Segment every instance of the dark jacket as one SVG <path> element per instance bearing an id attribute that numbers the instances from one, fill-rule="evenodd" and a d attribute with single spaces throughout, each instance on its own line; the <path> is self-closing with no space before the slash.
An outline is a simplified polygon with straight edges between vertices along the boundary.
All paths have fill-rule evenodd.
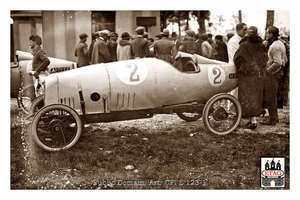
<path id="1" fill-rule="evenodd" d="M 113 40 L 109 40 L 107 43 L 107 46 L 109 50 L 111 56 L 111 60 L 113 61 L 117 61 L 117 47 L 118 43 Z"/>
<path id="2" fill-rule="evenodd" d="M 244 38 L 246 39 L 241 40 L 240 45 L 234 56 L 234 63 L 236 67 L 238 73 L 252 75 L 264 75 L 266 71 L 266 64 L 268 60 L 267 49 L 263 44 L 262 42 L 262 38 L 258 36 L 248 36 Z"/>
<path id="3" fill-rule="evenodd" d="M 201 55 L 201 47 L 198 43 L 191 39 L 189 39 L 184 42 L 183 43 L 179 48 L 178 50 L 184 52 L 191 54 L 196 54 Z"/>
<path id="4" fill-rule="evenodd" d="M 215 57 L 215 59 L 220 61 L 227 62 L 228 62 L 228 56 L 227 45 L 222 41 L 220 42 L 216 45 L 216 49 L 215 49 L 217 53 Z"/>
<path id="5" fill-rule="evenodd" d="M 172 64 L 177 53 L 177 49 L 176 46 L 173 41 L 172 41 L 167 38 L 164 37 L 160 40 L 159 40 L 153 44 L 154 50 L 154 51 L 156 58 L 164 60 Z"/>
<path id="6" fill-rule="evenodd" d="M 92 56 L 91 64 L 104 63 L 111 62 L 111 56 L 108 48 L 105 41 L 102 39 L 100 38 L 95 41 L 93 49 Z"/>
<path id="7" fill-rule="evenodd" d="M 45 52 L 40 48 L 42 47 L 37 47 L 39 48 L 34 49 L 32 53 L 33 55 L 32 66 L 32 70 L 36 71 L 38 74 L 42 71 L 46 71 L 50 62 L 50 61 L 47 56 Z"/>
<path id="8" fill-rule="evenodd" d="M 130 45 L 131 47 L 131 54 L 133 58 L 139 58 L 150 57 L 151 53 L 149 47 L 148 41 L 143 38 L 143 37 L 138 35 L 133 41 L 132 40 Z"/>
<path id="9" fill-rule="evenodd" d="M 88 45 L 84 42 L 79 42 L 77 45 L 76 49 L 75 50 L 75 57 L 77 57 L 77 67 L 80 67 L 89 65 L 89 60 Z"/>

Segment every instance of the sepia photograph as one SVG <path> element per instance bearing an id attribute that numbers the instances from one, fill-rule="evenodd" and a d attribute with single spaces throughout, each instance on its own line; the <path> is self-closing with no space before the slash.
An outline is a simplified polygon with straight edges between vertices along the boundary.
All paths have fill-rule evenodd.
<path id="1" fill-rule="evenodd" d="M 291 147 L 291 138 L 298 133 L 290 129 L 292 123 L 290 89 L 290 36 L 292 11 L 284 7 L 273 8 L 241 7 L 190 6 L 181 8 L 162 6 L 155 9 L 152 4 L 148 9 L 128 9 L 96 6 L 48 8 L 44 6 L 32 9 L 27 5 L 22 9 L 12 6 L 5 12 L 9 23 L 10 50 L 5 59 L 10 58 L 10 76 L 5 84 L 10 91 L 9 116 L 8 137 L 6 146 L 9 168 L 7 172 L 9 181 L 3 185 L 11 192 L 30 190 L 65 191 L 75 190 L 136 191 L 140 195 L 145 191 L 184 191 L 177 196 L 187 197 L 186 191 L 197 191 L 196 195 L 210 191 L 240 191 L 272 191 L 272 195 L 284 196 L 279 191 L 289 192 L 296 187 L 290 182 L 296 175 L 290 171 L 295 169 L 291 160 L 297 159 Z"/>

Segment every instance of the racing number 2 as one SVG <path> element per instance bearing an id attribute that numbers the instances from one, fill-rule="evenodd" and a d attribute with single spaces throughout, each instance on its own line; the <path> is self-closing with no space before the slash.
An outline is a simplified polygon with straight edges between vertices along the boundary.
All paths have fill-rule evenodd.
<path id="1" fill-rule="evenodd" d="M 214 87 L 218 87 L 222 85 L 225 81 L 226 77 L 225 76 L 225 72 L 222 68 L 218 66 L 213 66 L 213 65 L 209 67 L 208 71 L 208 75 L 209 83 Z"/>
<path id="2" fill-rule="evenodd" d="M 213 75 L 215 75 L 214 82 L 214 84 L 218 84 L 221 83 L 221 77 L 220 79 L 221 74 L 221 70 L 220 69 L 215 67 L 215 68 L 212 69 Z"/>
<path id="3" fill-rule="evenodd" d="M 137 74 L 136 73 L 138 69 L 138 66 L 136 64 L 132 63 L 131 64 L 126 66 L 129 68 L 132 68 L 133 66 L 133 69 L 130 75 L 130 81 L 133 82 L 140 81 L 139 75 Z"/>

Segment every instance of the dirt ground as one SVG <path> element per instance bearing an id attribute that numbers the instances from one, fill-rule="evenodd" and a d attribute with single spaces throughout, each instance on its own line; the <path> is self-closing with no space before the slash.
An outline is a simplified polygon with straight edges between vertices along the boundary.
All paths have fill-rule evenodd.
<path id="1" fill-rule="evenodd" d="M 192 171 L 198 169 L 203 171 L 207 170 L 207 173 L 198 172 L 201 177 L 205 174 L 206 178 L 210 181 L 210 185 L 201 187 L 200 189 L 231 188 L 240 189 L 258 187 L 256 183 L 258 179 L 252 176 L 253 171 L 257 172 L 258 168 L 254 166 L 250 169 L 249 174 L 241 176 L 241 172 L 245 169 L 238 166 L 237 161 L 234 157 L 238 158 L 243 162 L 247 163 L 249 159 L 253 159 L 253 162 L 257 164 L 253 153 L 251 149 L 258 150 L 258 154 L 265 155 L 269 153 L 273 154 L 275 152 L 267 152 L 267 146 L 281 152 L 277 155 L 284 155 L 289 152 L 289 144 L 288 139 L 290 131 L 290 127 L 287 123 L 286 113 L 279 109 L 279 123 L 275 126 L 264 126 L 259 124 L 256 130 L 251 130 L 243 128 L 247 120 L 243 118 L 239 128 L 228 136 L 218 137 L 207 133 L 201 119 L 196 122 L 186 122 L 180 119 L 176 114 L 170 115 L 157 115 L 150 119 L 133 120 L 122 122 L 115 122 L 103 124 L 92 124 L 86 127 L 82 140 L 74 148 L 70 150 L 70 156 L 73 160 L 74 166 L 77 170 L 75 175 L 79 180 L 82 189 L 82 183 L 89 179 L 89 171 L 98 174 L 105 173 L 108 177 L 119 176 L 123 171 L 124 157 L 140 166 L 140 172 L 129 176 L 138 177 L 168 177 L 172 170 L 175 177 L 178 172 L 178 167 L 182 170 L 179 174 L 185 175 L 188 170 Z M 17 140 L 11 142 L 11 187 L 14 189 L 24 189 L 24 185 L 27 165 L 23 163 L 27 158 L 27 154 L 21 151 L 28 149 L 19 146 L 23 144 L 22 137 L 17 136 Z M 56 154 L 50 154 L 37 150 L 39 158 L 38 162 L 43 170 L 44 176 L 39 177 L 42 181 L 49 180 L 53 176 L 53 172 L 61 169 L 63 165 L 64 160 L 61 162 Z M 20 119 L 17 103 L 15 99 L 11 99 L 11 135 L 18 135 Z M 223 161 L 215 160 L 212 157 L 218 157 L 229 160 L 233 159 L 232 168 L 234 170 L 219 176 L 219 169 L 214 169 L 214 166 L 222 166 L 223 170 L 227 172 L 228 170 Z M 195 154 L 195 158 L 208 158 L 203 160 L 193 159 L 187 162 L 187 156 L 183 153 L 186 149 L 188 156 Z M 245 152 L 234 150 L 242 147 L 236 144 L 239 140 Z M 238 174 L 235 179 L 235 184 L 232 185 L 233 171 Z M 147 166 L 147 162 L 144 161 L 145 157 L 154 165 Z M 159 167 L 161 173 L 157 174 L 156 167 Z M 122 176 L 128 177 L 128 172 L 124 172 Z M 164 141 L 173 141 L 164 146 Z M 169 165 L 168 162 L 175 162 L 177 165 Z M 279 146 L 271 144 L 273 139 Z M 102 152 L 103 150 L 103 155 L 95 152 L 95 150 Z M 98 163 L 99 158 L 105 161 Z M 257 148 L 252 147 L 254 141 Z M 229 147 L 222 150 L 223 145 Z M 199 147 L 202 151 L 198 151 L 195 147 Z M 174 169 L 170 170 L 170 166 L 174 166 Z M 181 164 L 176 163 L 180 160 L 182 160 Z M 257 120 L 263 120 L 262 116 Z M 48 162 L 53 162 L 49 166 Z M 47 165 L 51 168 L 47 170 Z M 77 177 L 76 173 L 81 173 Z M 178 147 L 174 148 L 175 143 Z"/>

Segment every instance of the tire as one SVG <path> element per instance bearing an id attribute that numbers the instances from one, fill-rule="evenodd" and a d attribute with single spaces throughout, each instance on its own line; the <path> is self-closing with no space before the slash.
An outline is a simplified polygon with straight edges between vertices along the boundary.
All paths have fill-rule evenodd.
<path id="1" fill-rule="evenodd" d="M 70 107 L 66 105 L 60 104 L 53 104 L 48 106 L 42 107 L 35 115 L 32 122 L 31 129 L 33 139 L 38 146 L 47 151 L 59 151 L 68 149 L 72 147 L 76 144 L 80 137 L 83 129 L 83 124 L 80 117 L 75 110 Z"/>
<path id="2" fill-rule="evenodd" d="M 197 112 L 190 112 L 192 113 L 184 112 L 177 112 L 176 115 L 177 113 L 178 117 L 188 122 L 191 122 L 196 121 L 202 117 L 202 114 Z"/>
<path id="3" fill-rule="evenodd" d="M 29 116 L 33 115 L 44 106 L 44 96 L 38 96 L 40 97 L 35 98 L 32 103 L 29 109 L 28 114 Z"/>
<path id="4" fill-rule="evenodd" d="M 20 89 L 18 93 L 17 102 L 19 108 L 26 114 L 28 114 L 33 100 L 34 100 L 36 96 L 35 95 L 35 91 L 34 86 L 35 85 L 31 84 L 25 87 Z"/>
<path id="5" fill-rule="evenodd" d="M 204 125 L 209 132 L 212 133 L 220 135 L 225 135 L 230 133 L 234 131 L 238 126 L 240 122 L 242 115 L 242 111 L 241 106 L 237 99 L 233 96 L 228 94 L 218 94 L 214 96 L 206 103 L 206 104 L 203 110 L 203 121 Z"/>

